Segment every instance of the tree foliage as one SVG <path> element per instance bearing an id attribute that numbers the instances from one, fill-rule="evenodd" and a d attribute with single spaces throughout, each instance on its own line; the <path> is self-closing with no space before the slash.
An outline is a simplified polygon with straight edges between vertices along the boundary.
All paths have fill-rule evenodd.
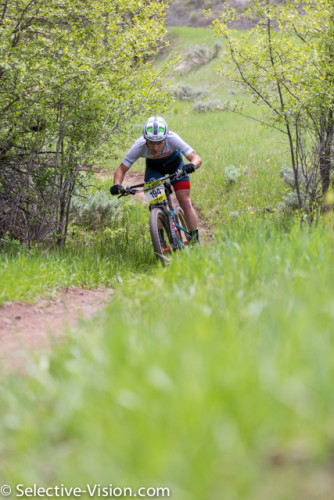
<path id="1" fill-rule="evenodd" d="M 334 136 L 334 120 L 333 116 L 334 98 L 334 7 L 332 0 L 287 0 L 283 5 L 276 5 L 270 0 L 254 0 L 249 8 L 243 12 L 238 12 L 234 9 L 227 8 L 221 18 L 213 23 L 217 34 L 226 38 L 227 42 L 226 60 L 230 63 L 229 69 L 223 72 L 230 78 L 244 86 L 253 97 L 254 101 L 262 106 L 266 124 L 279 130 L 287 136 L 290 151 L 291 165 L 295 181 L 294 185 L 298 199 L 299 207 L 309 213 L 315 203 L 321 203 L 330 185 L 330 176 L 333 165 L 332 149 Z M 254 27 L 242 36 L 237 36 L 229 27 L 230 22 L 244 18 Z"/>
<path id="2" fill-rule="evenodd" d="M 163 89 L 162 77 L 153 70 L 150 60 L 164 42 L 164 2 L 149 0 L 98 0 L 91 2 L 83 0 L 1 0 L 0 6 L 0 237 L 6 234 L 24 241 L 40 241 L 50 234 L 57 235 L 59 243 L 65 241 L 71 197 L 82 168 L 92 157 L 112 151 L 114 143 L 124 138 L 130 118 L 139 112 L 150 112 L 166 103 L 168 96 Z"/>

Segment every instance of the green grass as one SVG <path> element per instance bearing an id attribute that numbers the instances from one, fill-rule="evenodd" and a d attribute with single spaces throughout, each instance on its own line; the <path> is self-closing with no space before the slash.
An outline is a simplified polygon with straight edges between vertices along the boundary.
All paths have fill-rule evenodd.
<path id="1" fill-rule="evenodd" d="M 51 294 L 63 286 L 113 286 L 123 281 L 103 314 L 66 335 L 64 342 L 50 350 L 30 353 L 26 377 L 3 375 L 1 394 L 2 425 L 0 429 L 0 484 L 83 486 L 88 483 L 122 487 L 163 486 L 171 488 L 172 498 L 179 500 L 297 500 L 333 500 L 331 477 L 333 438 L 332 419 L 334 404 L 332 385 L 334 366 L 332 351 L 333 323 L 333 219 L 310 228 L 262 211 L 276 208 L 285 190 L 278 173 L 287 160 L 286 149 L 281 136 L 230 112 L 195 114 L 191 103 L 177 102 L 166 115 L 170 128 L 185 138 L 203 158 L 203 167 L 192 176 L 192 198 L 217 234 L 213 243 L 176 256 L 165 270 L 156 264 L 149 239 L 147 208 L 128 205 L 106 226 L 92 232 L 77 227 L 65 251 L 40 253 L 35 251 L 1 254 L 0 270 L 1 290 L 0 301 L 32 300 L 38 295 Z M 172 85 L 182 82 L 210 88 L 210 98 L 226 99 L 232 87 L 211 73 L 218 60 L 184 75 L 170 75 Z M 210 30 L 173 28 L 174 47 L 187 49 L 208 39 L 208 45 L 215 43 Z M 241 175 L 235 184 L 228 187 L 223 172 L 228 164 L 240 169 Z M 107 166 L 111 170 L 117 167 L 125 150 Z M 232 97 L 245 97 L 249 110 L 259 113 L 241 92 Z M 138 117 L 138 131 L 144 118 Z"/>
<path id="2" fill-rule="evenodd" d="M 173 260 L 169 268 L 128 281 L 114 297 L 108 309 L 95 321 L 81 325 L 80 331 L 51 353 L 35 353 L 28 377 L 19 383 L 8 378 L 2 388 L 3 425 L 0 434 L 2 464 L 0 476 L 5 483 L 84 485 L 88 482 L 121 486 L 168 486 L 174 499 L 294 499 L 327 500 L 332 498 L 330 467 L 331 463 L 334 365 L 331 349 L 333 329 L 333 242 L 326 228 L 318 227 L 311 231 L 294 226 L 289 233 L 255 223 L 249 230 L 234 228 L 223 234 L 211 248 L 200 248 Z M 24 451 L 30 449 L 28 466 Z M 315 486 L 321 480 L 321 492 Z"/>
<path id="3" fill-rule="evenodd" d="M 272 129 L 263 127 L 259 122 L 228 111 L 201 113 L 194 112 L 192 102 L 176 101 L 170 110 L 164 114 L 170 129 L 182 136 L 198 153 L 203 158 L 202 168 L 191 177 L 192 189 L 192 199 L 212 228 L 229 223 L 231 218 L 235 219 L 236 213 L 249 224 L 254 215 L 262 215 L 265 209 L 275 210 L 287 189 L 279 175 L 282 166 L 289 165 L 288 146 L 284 135 Z M 211 101 L 217 98 L 221 102 L 238 100 L 245 103 L 245 113 L 257 119 L 263 118 L 262 111 L 255 106 L 244 91 L 217 74 L 217 69 L 225 64 L 220 56 L 209 63 L 182 74 L 177 70 L 171 72 L 168 78 L 170 85 L 188 84 L 209 91 L 204 101 Z M 171 47 L 164 57 L 168 59 L 175 53 L 184 54 L 193 47 L 205 44 L 212 50 L 215 39 L 213 31 L 207 28 L 169 27 Z M 228 189 L 223 174 L 224 166 L 233 165 L 241 170 L 242 175 L 238 183 Z M 115 160 L 108 162 L 108 167 L 112 170 L 116 169 L 134 138 L 129 138 L 129 145 L 119 152 L 119 157 Z M 139 134 L 146 117 L 136 117 L 135 124 Z M 131 168 L 142 171 L 144 163 L 140 160 Z"/>
<path id="4" fill-rule="evenodd" d="M 265 208 L 275 209 L 284 194 L 285 188 L 280 177 L 280 171 L 283 166 L 289 163 L 288 148 L 284 135 L 263 126 L 258 122 L 228 111 L 201 113 L 193 112 L 193 103 L 177 101 L 166 117 L 170 128 L 178 132 L 199 153 L 203 160 L 202 168 L 192 177 L 193 190 L 192 194 L 194 201 L 208 221 L 214 226 L 222 222 L 228 223 L 231 215 L 237 212 L 245 219 L 250 219 L 250 212 L 261 214 Z M 220 56 L 207 64 L 183 74 L 176 71 L 170 75 L 171 85 L 188 84 L 209 91 L 206 101 L 217 99 L 221 102 L 238 100 L 245 103 L 244 112 L 257 119 L 263 119 L 261 110 L 256 107 L 245 92 L 217 73 L 218 68 L 224 67 L 225 63 Z M 199 45 L 206 43 L 211 48 L 214 41 L 213 33 L 208 29 L 197 29 L 171 28 L 170 33 L 173 49 L 185 54 L 189 48 L 188 44 Z M 241 170 L 242 174 L 240 181 L 228 190 L 224 179 L 223 168 L 229 165 L 233 165 Z"/>
<path id="5" fill-rule="evenodd" d="M 173 51 L 181 52 L 188 50 L 197 45 L 205 44 L 212 47 L 216 39 L 215 35 L 213 31 L 207 28 L 197 28 L 195 29 L 191 27 L 181 26 L 183 27 L 169 26 L 167 28 L 167 37 L 169 41 L 171 47 Z"/>
<path id="6" fill-rule="evenodd" d="M 102 286 L 115 287 L 126 277 L 135 273 L 147 272 L 151 267 L 156 265 L 156 260 L 152 251 L 152 245 L 149 232 L 148 220 L 149 216 L 147 208 L 123 199 L 115 216 L 110 218 L 109 224 L 105 225 L 94 231 L 83 231 L 81 227 L 72 226 L 66 247 L 62 249 L 43 250 L 39 249 L 27 250 L 23 248 L 18 250 L 16 245 L 11 246 L 12 250 L 0 253 L 0 304 L 17 301 L 34 302 L 40 296 L 53 296 L 61 288 L 82 286 L 88 288 L 94 288 Z"/>

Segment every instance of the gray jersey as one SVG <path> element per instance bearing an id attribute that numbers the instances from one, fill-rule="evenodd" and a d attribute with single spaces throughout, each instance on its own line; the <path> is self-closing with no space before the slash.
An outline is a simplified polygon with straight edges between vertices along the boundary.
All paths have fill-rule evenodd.
<path id="1" fill-rule="evenodd" d="M 184 140 L 179 137 L 179 135 L 171 131 L 168 134 L 163 150 L 159 156 L 153 156 L 150 151 L 143 136 L 137 139 L 125 157 L 122 162 L 126 167 L 130 168 L 135 161 L 140 157 L 147 158 L 155 158 L 153 159 L 164 158 L 170 156 L 174 151 L 178 151 L 186 157 L 190 154 L 193 150 Z"/>

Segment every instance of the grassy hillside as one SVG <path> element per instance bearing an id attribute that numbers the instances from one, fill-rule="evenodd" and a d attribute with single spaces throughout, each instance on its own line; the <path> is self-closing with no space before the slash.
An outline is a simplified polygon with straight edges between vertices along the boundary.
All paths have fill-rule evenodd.
<path id="1" fill-rule="evenodd" d="M 219 50 L 217 58 L 213 56 L 217 42 L 212 31 L 206 28 L 169 27 L 169 35 L 171 47 L 165 56 L 167 60 L 177 53 L 180 59 L 169 76 L 169 84 L 176 91 L 188 86 L 194 91 L 201 91 L 206 93 L 192 101 L 177 99 L 172 108 L 164 115 L 171 129 L 178 133 L 199 153 L 203 160 L 203 165 L 191 179 L 193 187 L 192 195 L 196 205 L 212 227 L 220 227 L 236 217 L 244 219 L 249 223 L 257 215 L 263 217 L 267 210 L 275 211 L 285 193 L 286 188 L 280 176 L 281 169 L 288 163 L 288 146 L 283 135 L 270 129 L 263 128 L 259 122 L 224 110 L 225 102 L 245 101 L 245 113 L 261 120 L 262 112 L 252 104 L 247 94 L 219 75 L 218 70 L 223 63 L 220 57 L 223 47 Z M 230 168 L 237 170 L 238 178 L 237 182 L 231 182 L 228 172 Z M 116 168 L 126 151 L 126 147 L 120 154 L 118 159 L 110 164 L 111 169 Z M 136 133 L 140 135 L 144 117 L 138 117 Z M 205 108 L 214 111 L 196 112 L 199 102 Z M 138 168 L 136 163 L 134 169 Z"/>
<path id="2" fill-rule="evenodd" d="M 274 212 L 286 190 L 278 173 L 285 161 L 285 145 L 277 135 L 228 111 L 196 112 L 191 101 L 178 100 L 165 116 L 171 128 L 179 133 L 203 156 L 203 167 L 192 176 L 193 198 L 217 236 L 211 246 L 199 247 L 174 257 L 167 268 L 161 269 L 152 258 L 147 229 L 147 209 L 131 205 L 114 208 L 107 227 L 86 222 L 86 228 L 74 225 L 67 255 L 45 257 L 17 250 L 14 258 L 3 257 L 4 283 L 11 283 L 11 298 L 22 280 L 29 291 L 24 273 L 32 261 L 35 280 L 54 286 L 77 284 L 86 277 L 88 284 L 117 284 L 124 278 L 105 313 L 73 330 L 62 344 L 50 351 L 31 353 L 26 377 L 4 375 L 0 391 L 2 418 L 0 433 L 0 484 L 25 485 L 80 487 L 87 490 L 86 484 L 120 488 L 131 487 L 138 497 L 137 488 L 169 487 L 171 498 L 178 500 L 297 500 L 334 500 L 332 484 L 333 415 L 334 405 L 332 386 L 334 365 L 331 347 L 333 332 L 333 221 L 330 216 L 311 229 Z M 183 65 L 170 76 L 169 83 L 176 88 L 186 84 L 208 91 L 202 102 L 244 97 L 249 110 L 259 113 L 242 93 L 212 71 L 222 63 L 215 57 L 206 64 L 186 71 Z M 185 53 L 204 43 L 212 51 L 215 43 L 211 32 L 204 29 L 170 29 L 173 50 Z M 126 146 L 109 165 L 110 171 L 118 165 Z M 108 180 L 98 185 L 100 193 L 111 185 Z M 10 288 L 4 285 L 3 300 Z M 135 124 L 140 132 L 142 119 Z"/>
<path id="3" fill-rule="evenodd" d="M 203 14 L 203 10 L 211 9 L 214 17 L 218 17 L 225 5 L 227 3 L 238 9 L 244 9 L 251 3 L 250 0 L 230 0 L 227 2 L 223 0 L 171 0 L 167 12 L 166 22 L 170 26 L 184 26 L 201 27 L 209 25 L 209 21 Z M 280 4 L 284 0 L 271 0 L 272 4 Z M 240 24 L 237 29 L 241 28 Z"/>
<path id="4" fill-rule="evenodd" d="M 286 146 L 278 134 L 262 127 L 257 122 L 226 111 L 196 112 L 194 108 L 200 99 L 204 107 L 216 102 L 221 103 L 238 99 L 246 101 L 246 110 L 260 118 L 261 113 L 238 88 L 220 77 L 216 70 L 221 66 L 220 51 L 217 57 L 211 58 L 217 42 L 212 31 L 205 28 L 169 28 L 170 50 L 164 55 L 167 60 L 177 53 L 180 59 L 169 76 L 168 82 L 175 91 L 187 86 L 207 93 L 194 101 L 176 100 L 172 108 L 164 114 L 171 129 L 177 132 L 194 147 L 203 159 L 203 166 L 192 177 L 192 197 L 202 216 L 213 232 L 223 230 L 230 225 L 240 224 L 253 225 L 255 219 L 269 218 L 279 223 L 282 215 L 275 215 L 276 209 L 284 196 L 286 189 L 279 172 L 286 162 Z M 155 266 L 150 240 L 147 209 L 124 200 L 120 203 L 110 197 L 109 188 L 112 182 L 112 172 L 119 164 L 133 140 L 141 134 L 142 124 L 146 117 L 140 116 L 134 123 L 134 134 L 118 153 L 118 158 L 108 161 L 109 176 L 105 181 L 89 179 L 89 183 L 96 185 L 91 190 L 78 224 L 78 213 L 74 214 L 68 240 L 68 249 L 56 253 L 28 251 L 8 242 L 12 254 L 0 253 L 0 276 L 1 280 L 0 303 L 16 300 L 33 300 L 39 295 L 53 294 L 56 288 L 82 285 L 90 287 L 105 285 L 115 287 L 121 275 Z M 134 165 L 133 170 L 143 170 L 143 160 Z M 203 51 L 208 59 L 208 63 L 203 63 Z M 201 63 L 193 68 L 194 60 Z"/>
<path id="5" fill-rule="evenodd" d="M 28 379 L 6 379 L 1 388 L 2 426 L 0 431 L 2 484 L 84 486 L 88 483 L 119 487 L 169 487 L 172 498 L 181 499 L 294 500 L 298 498 L 329 500 L 333 498 L 331 467 L 334 362 L 331 348 L 333 329 L 333 241 L 324 227 L 311 232 L 295 227 L 287 234 L 259 225 L 248 230 L 235 228 L 209 248 L 199 249 L 177 259 L 165 270 L 157 270 L 153 275 L 129 280 L 117 294 L 103 315 L 84 325 L 51 353 L 34 353 Z M 25 453 L 29 449 L 29 463 Z"/>

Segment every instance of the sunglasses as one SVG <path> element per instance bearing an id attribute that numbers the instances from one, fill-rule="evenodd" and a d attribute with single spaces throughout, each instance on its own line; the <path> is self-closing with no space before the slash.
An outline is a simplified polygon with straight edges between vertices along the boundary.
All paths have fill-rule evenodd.
<path id="1" fill-rule="evenodd" d="M 158 141 L 148 141 L 147 139 L 146 144 L 149 146 L 160 145 L 164 143 L 165 141 L 166 140 Z"/>

